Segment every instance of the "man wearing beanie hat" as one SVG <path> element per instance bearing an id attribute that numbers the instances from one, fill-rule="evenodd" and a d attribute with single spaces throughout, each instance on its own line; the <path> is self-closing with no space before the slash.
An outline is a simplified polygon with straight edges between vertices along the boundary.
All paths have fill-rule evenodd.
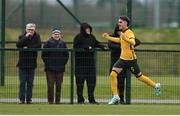
<path id="1" fill-rule="evenodd" d="M 65 70 L 65 66 L 67 63 L 69 56 L 68 51 L 57 51 L 59 50 L 53 51 L 49 51 L 47 50 L 42 52 L 42 58 L 45 65 L 46 79 L 47 79 L 48 91 L 47 93 L 48 99 L 49 104 L 53 104 L 54 102 L 57 104 L 61 103 L 60 102 L 61 92 L 61 86 L 63 81 L 63 77 Z M 44 48 L 55 48 L 59 49 L 64 48 L 66 49 L 67 48 L 66 44 L 62 39 L 61 33 L 60 29 L 56 27 L 52 31 L 52 35 L 45 43 L 43 47 Z M 56 90 L 55 93 L 54 92 L 54 86 L 56 86 Z M 54 94 L 55 94 L 55 100 L 54 98 Z"/>
<path id="2" fill-rule="evenodd" d="M 20 104 L 24 104 L 26 100 L 27 105 L 28 104 L 31 104 L 32 100 L 32 96 L 33 84 L 35 69 L 37 66 L 37 51 L 25 51 L 21 50 L 19 53 L 19 58 L 17 66 L 19 69 L 19 78 L 20 82 L 19 91 L 19 96 Z M 20 35 L 18 40 L 16 44 L 17 48 L 41 48 L 41 42 L 40 35 L 35 31 L 36 25 L 32 23 L 28 23 L 26 26 L 26 30 L 24 34 Z"/>
<path id="3" fill-rule="evenodd" d="M 56 28 L 53 28 L 52 33 L 57 33 L 61 34 L 61 32 L 59 28 L 58 27 L 54 27 Z"/>

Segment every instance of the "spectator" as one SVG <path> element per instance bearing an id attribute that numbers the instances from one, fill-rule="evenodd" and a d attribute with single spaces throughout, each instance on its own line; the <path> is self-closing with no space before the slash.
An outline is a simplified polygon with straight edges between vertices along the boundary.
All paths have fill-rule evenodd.
<path id="1" fill-rule="evenodd" d="M 24 104 L 26 99 L 26 101 L 27 105 L 32 103 L 32 97 L 33 83 L 35 71 L 35 69 L 37 66 L 37 51 L 30 51 L 20 50 L 19 54 L 19 58 L 17 66 L 19 69 L 19 78 L 20 82 L 19 91 L 19 96 L 20 104 Z M 21 49 L 32 48 L 41 48 L 41 42 L 40 35 L 36 32 L 35 31 L 36 25 L 32 23 L 28 23 L 26 26 L 26 31 L 24 34 L 20 35 L 18 40 L 16 44 L 17 48 L 23 48 Z"/>
<path id="2" fill-rule="evenodd" d="M 111 51 L 111 60 L 110 71 L 111 71 L 114 64 L 119 58 L 119 54 L 121 53 L 121 45 L 120 43 L 116 43 L 111 41 L 108 41 L 108 46 Z M 124 94 L 125 84 L 126 72 L 124 69 L 118 76 L 117 78 L 118 82 L 118 91 L 120 99 L 120 103 L 123 104 L 124 104 Z M 119 31 L 119 27 L 117 24 L 112 35 L 112 37 L 119 37 L 119 34 L 118 33 L 120 30 Z"/>
<path id="3" fill-rule="evenodd" d="M 54 86 L 56 86 L 55 97 L 55 103 L 58 104 L 60 103 L 61 91 L 61 86 L 63 81 L 63 77 L 65 70 L 65 66 L 67 63 L 69 56 L 68 51 L 43 51 L 42 54 L 42 58 L 45 64 L 45 69 L 47 80 L 48 89 L 47 93 L 48 99 L 49 104 L 53 104 L 54 102 Z M 66 44 L 63 40 L 61 34 L 61 32 L 59 28 L 54 28 L 52 32 L 52 35 L 44 45 L 43 48 L 55 48 L 59 49 L 63 48 L 67 48 Z"/>
<path id="4" fill-rule="evenodd" d="M 95 61 L 94 57 L 95 53 L 92 49 L 97 47 L 100 48 L 106 48 L 105 46 L 101 45 L 99 41 L 97 41 L 95 37 L 92 33 L 92 28 L 89 24 L 85 23 L 82 23 L 80 29 L 80 33 L 75 36 L 73 46 L 75 49 L 80 48 L 85 50 L 83 51 L 76 51 L 75 54 L 75 72 L 77 89 L 77 93 L 78 101 L 77 99 L 78 104 L 82 104 L 86 101 L 85 100 L 83 96 L 83 90 L 85 80 L 87 83 L 88 93 L 88 97 L 89 103 L 93 104 L 97 104 L 99 103 L 95 100 L 94 93 L 95 88 L 96 84 L 96 74 L 95 65 Z"/>

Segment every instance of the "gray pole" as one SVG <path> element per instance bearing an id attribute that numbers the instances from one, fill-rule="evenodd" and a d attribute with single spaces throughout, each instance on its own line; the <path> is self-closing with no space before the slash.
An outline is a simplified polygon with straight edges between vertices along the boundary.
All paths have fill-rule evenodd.
<path id="1" fill-rule="evenodd" d="M 178 7 L 177 10 L 177 19 L 178 21 L 177 20 L 179 28 L 180 28 L 180 0 L 177 0 Z"/>
<path id="2" fill-rule="evenodd" d="M 132 0 L 127 0 L 127 16 L 129 17 L 130 21 L 130 26 L 132 23 Z"/>
<path id="3" fill-rule="evenodd" d="M 24 20 L 26 20 L 25 13 L 26 12 L 25 9 L 25 0 L 22 0 L 22 34 L 24 31 L 26 21 Z"/>
<path id="4" fill-rule="evenodd" d="M 71 85 L 70 90 L 70 103 L 73 104 L 74 102 L 74 64 L 75 66 L 74 62 L 74 58 L 75 54 L 73 49 L 71 52 L 71 77 L 70 81 Z"/>
<path id="5" fill-rule="evenodd" d="M 42 29 L 44 26 L 44 0 L 41 0 L 40 5 L 40 25 Z"/>
<path id="6" fill-rule="evenodd" d="M 1 12 L 1 48 L 5 48 L 5 6 L 6 6 L 5 2 L 6 4 L 5 0 L 2 0 L 2 2 L 1 6 L 2 4 L 1 9 L 2 7 Z M 5 71 L 4 67 L 5 69 L 4 64 L 4 59 L 5 55 L 4 50 L 1 50 L 0 53 L 0 85 L 3 86 L 4 86 L 5 81 L 4 79 L 5 75 L 4 77 Z"/>
<path id="7" fill-rule="evenodd" d="M 74 2 L 73 7 L 74 5 L 74 13 L 77 18 L 78 16 L 78 4 L 79 6 L 78 0 L 73 0 Z M 74 21 L 74 27 L 76 27 L 76 21 Z"/>
<path id="8" fill-rule="evenodd" d="M 127 71 L 126 74 L 126 104 L 131 104 L 131 75 L 130 71 Z M 132 0 L 127 0 L 127 15 L 130 19 L 130 23 L 131 21 L 130 26 L 132 23 Z M 128 27 L 131 28 L 131 27 L 132 26 Z"/>
<path id="9" fill-rule="evenodd" d="M 115 21 L 116 23 L 115 18 L 115 11 L 116 9 L 115 0 L 111 0 L 111 4 L 110 2 L 111 6 L 111 22 L 112 20 L 111 25 L 112 29 L 115 25 Z"/>
<path id="10" fill-rule="evenodd" d="M 155 29 L 159 29 L 160 27 L 160 0 L 154 0 L 154 27 Z"/>
<path id="11" fill-rule="evenodd" d="M 148 12 L 148 0 L 145 0 L 145 2 L 144 15 L 143 26 L 146 27 L 148 26 L 148 21 L 147 23 L 148 19 L 148 14 L 147 16 Z"/>
<path id="12" fill-rule="evenodd" d="M 78 15 L 78 3 L 79 5 L 78 0 L 74 0 L 74 12 L 77 17 Z"/>

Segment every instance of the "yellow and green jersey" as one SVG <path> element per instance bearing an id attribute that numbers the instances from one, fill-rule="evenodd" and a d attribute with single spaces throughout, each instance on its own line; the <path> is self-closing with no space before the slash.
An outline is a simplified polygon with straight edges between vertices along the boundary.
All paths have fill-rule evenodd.
<path id="1" fill-rule="evenodd" d="M 132 45 L 126 41 L 121 38 L 121 35 L 120 37 L 121 49 L 121 53 L 120 58 L 124 60 L 132 60 L 136 59 L 136 55 L 134 51 L 134 45 Z M 134 39 L 135 42 L 135 36 L 132 30 L 128 29 L 124 31 L 124 33 L 127 39 Z"/>

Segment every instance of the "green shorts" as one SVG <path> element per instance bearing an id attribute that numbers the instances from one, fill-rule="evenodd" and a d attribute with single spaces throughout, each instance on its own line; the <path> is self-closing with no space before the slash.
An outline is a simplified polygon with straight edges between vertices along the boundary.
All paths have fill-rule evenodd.
<path id="1" fill-rule="evenodd" d="M 140 72 L 141 72 L 139 67 L 137 63 L 137 59 L 133 60 L 126 60 L 120 59 L 117 61 L 116 62 L 113 66 L 113 67 L 118 68 L 122 68 L 124 70 L 130 70 L 133 74 L 137 76 Z"/>

